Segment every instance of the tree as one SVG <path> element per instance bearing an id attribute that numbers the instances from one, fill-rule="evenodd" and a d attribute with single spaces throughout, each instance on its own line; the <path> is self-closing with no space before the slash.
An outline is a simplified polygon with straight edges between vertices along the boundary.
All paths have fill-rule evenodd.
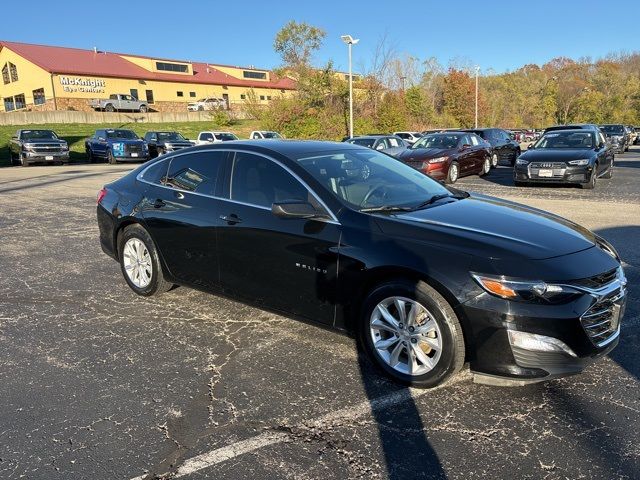
<path id="1" fill-rule="evenodd" d="M 444 106 L 443 113 L 455 119 L 457 123 L 456 127 L 470 128 L 474 126 L 474 116 L 475 86 L 474 81 L 467 72 L 450 68 L 445 78 L 443 95 L 444 97 Z"/>
<path id="2" fill-rule="evenodd" d="M 276 35 L 273 46 L 275 51 L 281 55 L 285 67 L 297 70 L 301 67 L 309 67 L 312 55 L 321 46 L 326 34 L 322 29 L 310 25 L 304 22 L 298 23 L 292 20 L 285 25 L 281 29 Z"/>

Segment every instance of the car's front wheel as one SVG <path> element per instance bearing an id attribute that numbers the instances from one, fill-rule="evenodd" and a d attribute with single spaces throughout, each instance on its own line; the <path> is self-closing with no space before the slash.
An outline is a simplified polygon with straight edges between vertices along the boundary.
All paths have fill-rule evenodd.
<path id="1" fill-rule="evenodd" d="M 492 167 L 492 161 L 490 157 L 486 157 L 483 163 L 482 169 L 480 173 L 479 174 L 480 176 L 484 176 L 488 174 L 490 171 Z"/>
<path id="2" fill-rule="evenodd" d="M 596 185 L 597 175 L 597 167 L 594 167 L 594 169 L 588 182 L 580 185 L 584 189 L 594 189 Z"/>
<path id="3" fill-rule="evenodd" d="M 111 150 L 108 150 L 107 155 L 107 159 L 109 164 L 116 164 L 117 162 L 117 161 Z"/>
<path id="4" fill-rule="evenodd" d="M 380 285 L 371 292 L 365 300 L 360 321 L 359 339 L 370 358 L 389 376 L 398 382 L 427 388 L 442 384 L 462 368 L 465 350 L 462 330 L 456 315 L 450 305 L 435 289 L 421 281 L 396 280 Z"/>
<path id="5" fill-rule="evenodd" d="M 139 225 L 135 224 L 127 227 L 119 237 L 118 248 L 120 264 L 123 276 L 132 290 L 139 295 L 150 296 L 168 291 L 173 285 L 165 280 L 162 270 L 159 257 L 154 243 L 147 231 Z"/>
<path id="6" fill-rule="evenodd" d="M 458 178 L 459 174 L 459 167 L 457 162 L 453 161 L 450 165 L 445 179 L 445 183 L 450 184 L 452 184 L 456 182 Z"/>

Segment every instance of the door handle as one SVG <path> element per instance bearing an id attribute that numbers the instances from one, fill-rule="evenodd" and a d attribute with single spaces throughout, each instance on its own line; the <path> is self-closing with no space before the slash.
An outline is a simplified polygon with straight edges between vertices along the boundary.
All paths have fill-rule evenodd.
<path id="1" fill-rule="evenodd" d="M 161 208 L 165 206 L 166 204 L 163 200 L 158 198 L 158 200 L 157 198 L 153 204 L 154 208 Z"/>
<path id="2" fill-rule="evenodd" d="M 220 215 L 220 219 L 226 222 L 230 225 L 234 225 L 235 224 L 240 223 L 243 221 L 235 214 L 232 214 L 228 215 Z"/>

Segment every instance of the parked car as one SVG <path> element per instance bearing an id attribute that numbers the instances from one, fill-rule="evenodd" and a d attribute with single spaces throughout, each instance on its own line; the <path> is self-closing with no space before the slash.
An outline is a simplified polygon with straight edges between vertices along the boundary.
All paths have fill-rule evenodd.
<path id="1" fill-rule="evenodd" d="M 640 127 L 635 127 L 634 130 L 636 134 L 636 137 L 634 143 L 636 145 L 640 144 Z"/>
<path id="2" fill-rule="evenodd" d="M 145 161 L 149 159 L 149 152 L 147 144 L 144 140 L 140 139 L 136 133 L 130 130 L 122 129 L 99 129 L 95 131 L 94 135 L 85 141 L 85 149 L 88 159 L 92 163 L 100 159 L 107 160 L 110 164 L 114 164 L 118 162 L 128 162 Z"/>
<path id="3" fill-rule="evenodd" d="M 282 139 L 283 137 L 278 132 L 270 131 L 252 131 L 249 137 L 251 139 Z"/>
<path id="4" fill-rule="evenodd" d="M 532 183 L 557 183 L 578 184 L 587 189 L 594 189 L 598 178 L 611 179 L 614 163 L 614 153 L 601 132 L 594 129 L 571 129 L 569 130 L 555 130 L 546 133 L 524 153 L 518 158 L 514 171 L 514 179 L 516 186 L 523 186 Z"/>
<path id="5" fill-rule="evenodd" d="M 172 131 L 151 131 L 145 133 L 144 139 L 148 146 L 150 158 L 154 158 L 160 155 L 184 148 L 190 147 L 195 145 L 195 143 L 187 139 L 178 132 Z"/>
<path id="6" fill-rule="evenodd" d="M 399 137 L 392 135 L 371 134 L 373 135 L 357 136 L 343 140 L 348 143 L 362 146 L 383 152 L 393 156 L 397 156 L 409 146 Z"/>
<path id="7" fill-rule="evenodd" d="M 461 131 L 474 133 L 490 144 L 491 148 L 491 166 L 494 168 L 498 166 L 500 160 L 508 161 L 512 167 L 521 152 L 520 144 L 511 138 L 509 132 L 496 128 L 480 128 L 478 129 L 466 129 Z"/>
<path id="8" fill-rule="evenodd" d="M 69 148 L 66 141 L 58 137 L 56 133 L 50 130 L 33 129 L 19 129 L 9 142 L 9 148 L 11 164 L 25 166 L 35 163 L 60 164 L 69 164 Z"/>
<path id="9" fill-rule="evenodd" d="M 615 153 L 623 153 L 628 151 L 630 142 L 629 133 L 622 124 L 608 124 L 604 125 L 600 125 L 600 129 L 611 143 Z"/>
<path id="10" fill-rule="evenodd" d="M 216 131 L 204 131 L 199 133 L 196 141 L 196 145 L 200 145 L 238 140 L 238 137 L 234 134 L 230 132 Z"/>
<path id="11" fill-rule="evenodd" d="M 393 135 L 397 136 L 403 139 L 406 143 L 410 145 L 414 143 L 422 136 L 422 132 L 393 132 Z"/>
<path id="12" fill-rule="evenodd" d="M 617 346 L 626 299 L 626 279 L 620 258 L 613 247 L 601 237 L 572 222 L 528 206 L 449 188 L 378 151 L 346 143 L 277 141 L 264 142 L 245 141 L 196 147 L 184 153 L 167 154 L 105 186 L 98 194 L 97 217 L 102 250 L 120 263 L 123 278 L 135 294 L 148 297 L 167 291 L 177 284 L 226 295 L 243 302 L 353 333 L 374 363 L 397 382 L 428 388 L 446 381 L 467 363 L 479 378 L 529 383 L 578 373 Z M 295 353 L 283 351 L 281 361 L 295 361 Z M 268 323 L 259 327 L 268 334 Z"/>
<path id="13" fill-rule="evenodd" d="M 143 113 L 148 111 L 148 106 L 147 102 L 138 100 L 137 98 L 127 94 L 111 94 L 108 99 L 94 99 L 90 100 L 89 104 L 94 110 L 110 112 L 123 111 L 137 111 Z"/>
<path id="14" fill-rule="evenodd" d="M 628 146 L 634 145 L 637 138 L 637 134 L 634 127 L 630 125 L 625 126 L 629 136 L 629 139 Z"/>
<path id="15" fill-rule="evenodd" d="M 460 132 L 449 132 L 426 135 L 412 145 L 398 156 L 398 160 L 411 166 L 437 179 L 449 184 L 455 183 L 459 177 L 473 174 L 486 175 L 491 170 L 491 147 L 474 133 Z"/>
<path id="16" fill-rule="evenodd" d="M 201 111 L 221 109 L 227 109 L 227 103 L 223 98 L 207 97 L 196 101 L 188 103 L 187 107 L 188 111 Z"/>

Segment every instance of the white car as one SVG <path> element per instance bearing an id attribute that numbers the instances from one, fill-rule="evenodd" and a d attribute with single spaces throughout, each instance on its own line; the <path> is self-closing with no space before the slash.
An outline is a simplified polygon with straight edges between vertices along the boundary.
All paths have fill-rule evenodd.
<path id="1" fill-rule="evenodd" d="M 207 97 L 199 100 L 195 102 L 188 103 L 187 107 L 188 111 L 197 111 L 214 110 L 220 108 L 227 108 L 226 101 L 222 98 Z"/>
<path id="2" fill-rule="evenodd" d="M 423 136 L 420 132 L 394 132 L 393 135 L 395 135 L 401 138 L 406 142 L 409 144 L 412 144 L 416 142 L 419 138 Z"/>
<path id="3" fill-rule="evenodd" d="M 204 131 L 199 133 L 196 141 L 196 145 L 201 145 L 213 143 L 218 143 L 228 141 L 238 140 L 238 137 L 234 134 L 230 132 L 218 131 Z"/>
<path id="4" fill-rule="evenodd" d="M 284 137 L 280 134 L 276 132 L 272 131 L 252 131 L 249 137 L 249 139 L 283 139 Z"/>

